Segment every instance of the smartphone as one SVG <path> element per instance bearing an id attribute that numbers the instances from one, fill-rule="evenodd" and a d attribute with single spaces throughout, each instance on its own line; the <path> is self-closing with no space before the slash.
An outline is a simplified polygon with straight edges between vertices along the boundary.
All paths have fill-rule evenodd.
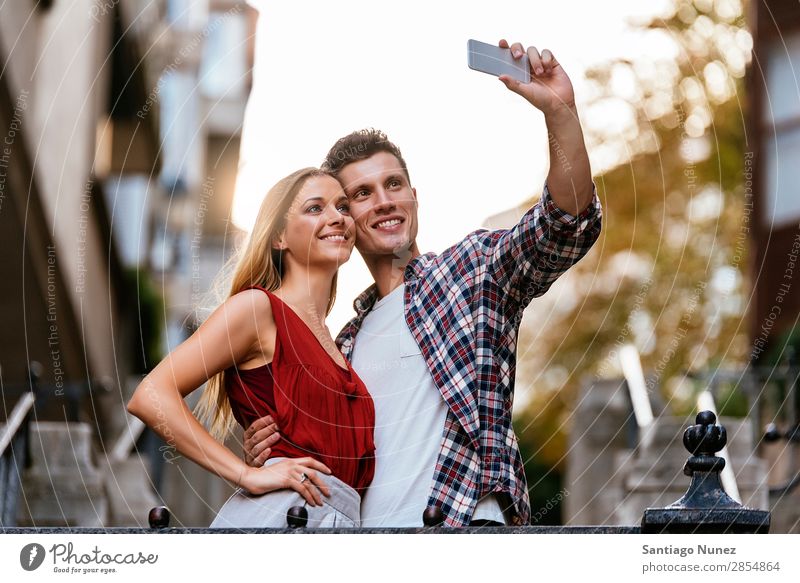
<path id="1" fill-rule="evenodd" d="M 468 65 L 471 69 L 498 76 L 505 74 L 523 83 L 530 83 L 530 69 L 528 55 L 524 54 L 519 60 L 514 60 L 510 50 L 471 39 L 468 42 Z"/>

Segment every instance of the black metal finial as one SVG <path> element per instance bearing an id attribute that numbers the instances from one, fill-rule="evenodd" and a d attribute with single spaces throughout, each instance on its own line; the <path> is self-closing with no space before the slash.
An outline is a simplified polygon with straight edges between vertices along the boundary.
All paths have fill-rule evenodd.
<path id="1" fill-rule="evenodd" d="M 308 510 L 303 506 L 291 506 L 287 512 L 287 525 L 291 528 L 302 528 L 306 526 L 308 522 Z"/>
<path id="2" fill-rule="evenodd" d="M 164 506 L 158 506 L 151 509 L 149 513 L 148 519 L 150 527 L 154 529 L 160 529 L 167 528 L 169 525 L 171 514 L 168 508 Z"/>
<path id="3" fill-rule="evenodd" d="M 684 467 L 684 473 L 692 478 L 685 496 L 664 508 L 646 508 L 642 521 L 642 533 L 764 533 L 769 531 L 770 512 L 744 507 L 725 492 L 720 481 L 720 473 L 725 466 L 725 460 L 714 455 L 727 444 L 727 436 L 724 427 L 716 424 L 716 415 L 710 411 L 701 411 L 696 418 L 696 424 L 686 429 L 683 436 L 683 444 L 691 454 Z"/>
<path id="4" fill-rule="evenodd" d="M 724 448 L 727 442 L 727 435 L 724 427 L 716 424 L 716 415 L 710 411 L 701 411 L 696 417 L 696 424 L 686 429 L 683 436 L 683 443 L 687 450 L 695 456 L 700 456 L 705 455 L 712 456 Z"/>

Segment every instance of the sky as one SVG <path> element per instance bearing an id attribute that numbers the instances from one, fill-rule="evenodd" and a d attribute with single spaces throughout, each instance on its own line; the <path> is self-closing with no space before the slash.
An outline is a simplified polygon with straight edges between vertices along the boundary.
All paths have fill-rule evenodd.
<path id="1" fill-rule="evenodd" d="M 253 84 L 245 118 L 232 220 L 240 227 L 249 230 L 265 192 L 280 178 L 301 167 L 319 164 L 335 140 L 358 128 L 373 127 L 383 130 L 401 149 L 418 195 L 420 227 L 418 241 L 421 252 L 440 252 L 482 225 L 489 216 L 508 210 L 541 191 L 548 167 L 547 136 L 543 115 L 521 97 L 507 90 L 497 78 L 467 68 L 467 39 L 474 39 L 495 44 L 501 39 L 550 49 L 572 80 L 579 109 L 588 96 L 583 74 L 588 67 L 616 58 L 661 51 L 663 47 L 651 45 L 629 24 L 664 12 L 670 2 L 630 0 L 538 2 L 485 1 L 388 3 L 359 0 L 276 2 L 249 0 L 259 11 Z M 334 335 L 353 314 L 352 299 L 372 282 L 369 274 L 357 253 L 340 271 L 337 303 L 327 322 Z"/>

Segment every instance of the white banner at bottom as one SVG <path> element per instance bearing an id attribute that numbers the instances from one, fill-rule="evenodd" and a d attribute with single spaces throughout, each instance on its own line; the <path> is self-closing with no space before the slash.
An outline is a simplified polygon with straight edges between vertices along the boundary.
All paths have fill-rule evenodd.
<path id="1" fill-rule="evenodd" d="M 800 581 L 800 535 L 647 535 L 625 534 L 602 535 L 530 534 L 312 534 L 270 535 L 220 534 L 32 534 L 0 534 L 0 572 L 4 581 L 80 581 L 87 579 L 111 582 L 154 580 L 165 578 L 194 577 L 207 581 L 243 580 L 254 576 L 264 580 L 292 583 L 311 581 L 379 582 L 385 580 L 495 582 L 499 580 L 534 581 L 580 577 L 612 579 L 616 582 L 662 580 L 679 575 L 682 581 L 754 581 L 765 582 Z"/>

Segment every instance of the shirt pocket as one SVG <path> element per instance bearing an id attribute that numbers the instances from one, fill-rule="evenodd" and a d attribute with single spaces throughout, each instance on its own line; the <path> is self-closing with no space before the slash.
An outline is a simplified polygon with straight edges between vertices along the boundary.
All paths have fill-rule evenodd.
<path id="1" fill-rule="evenodd" d="M 397 373 L 401 375 L 412 373 L 416 378 L 417 373 L 427 368 L 423 354 L 415 339 L 410 334 L 398 339 L 399 344 L 398 357 L 398 366 Z"/>
<path id="2" fill-rule="evenodd" d="M 398 338 L 399 348 L 398 353 L 401 361 L 417 357 L 422 358 L 423 354 L 413 335 L 409 334 L 403 334 Z"/>

